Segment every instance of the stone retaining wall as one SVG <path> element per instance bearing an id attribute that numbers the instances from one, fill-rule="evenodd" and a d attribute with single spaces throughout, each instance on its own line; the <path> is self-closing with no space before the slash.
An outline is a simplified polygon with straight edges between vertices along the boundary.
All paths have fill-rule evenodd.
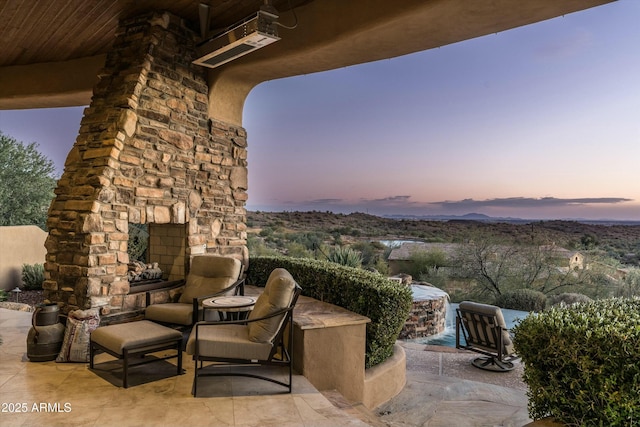
<path id="1" fill-rule="evenodd" d="M 428 300 L 414 301 L 412 307 L 409 317 L 402 329 L 399 336 L 400 339 L 412 339 L 425 337 L 435 335 L 444 331 L 446 326 L 446 321 L 445 321 L 448 303 L 448 297 L 445 295 L 434 299 Z"/>

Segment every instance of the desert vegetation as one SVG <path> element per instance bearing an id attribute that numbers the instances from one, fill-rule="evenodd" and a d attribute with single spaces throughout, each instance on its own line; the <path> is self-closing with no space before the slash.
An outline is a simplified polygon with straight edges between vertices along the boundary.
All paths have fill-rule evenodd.
<path id="1" fill-rule="evenodd" d="M 469 299 L 491 303 L 498 301 L 520 309 L 540 309 L 540 295 L 562 301 L 561 295 L 578 295 L 587 299 L 597 299 L 614 296 L 640 295 L 640 225 L 609 225 L 587 224 L 571 221 L 542 221 L 531 223 L 509 223 L 470 221 L 433 221 L 383 218 L 360 213 L 346 215 L 327 212 L 248 212 L 248 247 L 251 255 L 280 255 L 328 260 L 344 265 L 355 266 L 387 275 L 389 270 L 387 261 L 391 248 L 381 244 L 380 240 L 408 240 L 436 243 L 454 243 L 457 248 L 453 254 L 437 250 L 413 253 L 406 271 L 414 280 L 428 282 L 450 293 L 453 301 Z M 579 268 L 564 265 L 554 249 L 559 247 L 578 252 L 584 257 L 584 266 Z M 530 292 L 515 292 L 524 288 Z"/>

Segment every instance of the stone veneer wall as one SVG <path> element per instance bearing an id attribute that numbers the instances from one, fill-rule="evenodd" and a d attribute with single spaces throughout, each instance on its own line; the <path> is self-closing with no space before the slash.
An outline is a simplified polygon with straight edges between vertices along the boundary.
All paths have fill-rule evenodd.
<path id="1" fill-rule="evenodd" d="M 433 299 L 414 301 L 408 318 L 399 335 L 399 339 L 412 339 L 426 337 L 438 334 L 444 332 L 446 325 L 446 314 L 448 303 L 448 298 L 446 295 Z"/>
<path id="2" fill-rule="evenodd" d="M 246 134 L 244 129 L 208 119 L 208 90 L 203 69 L 191 64 L 194 54 L 194 35 L 179 18 L 166 13 L 154 13 L 121 22 L 112 47 L 95 88 L 91 104 L 85 111 L 74 147 L 69 154 L 49 212 L 46 264 L 45 298 L 59 303 L 65 312 L 78 308 L 101 307 L 104 314 L 132 308 L 125 298 L 130 289 L 126 276 L 129 262 L 127 248 L 129 223 L 164 224 L 182 224 L 186 230 L 185 257 L 206 253 L 216 253 L 246 259 L 246 203 L 247 193 Z"/>

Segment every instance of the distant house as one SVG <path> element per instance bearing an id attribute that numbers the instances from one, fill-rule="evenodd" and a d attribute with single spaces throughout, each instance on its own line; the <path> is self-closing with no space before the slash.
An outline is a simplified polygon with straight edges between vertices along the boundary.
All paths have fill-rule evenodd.
<path id="1" fill-rule="evenodd" d="M 579 252 L 573 251 L 553 245 L 546 245 L 540 247 L 541 250 L 546 251 L 550 254 L 550 256 L 558 267 L 565 268 L 572 270 L 580 270 L 585 268 L 585 262 L 584 255 Z"/>

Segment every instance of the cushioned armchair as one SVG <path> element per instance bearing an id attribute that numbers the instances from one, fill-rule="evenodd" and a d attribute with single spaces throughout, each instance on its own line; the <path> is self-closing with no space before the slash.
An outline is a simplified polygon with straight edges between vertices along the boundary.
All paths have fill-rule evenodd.
<path id="1" fill-rule="evenodd" d="M 193 325 L 200 319 L 202 311 L 201 307 L 203 300 L 211 297 L 225 295 L 244 295 L 244 280 L 242 276 L 243 265 L 238 259 L 227 257 L 204 255 L 193 257 L 191 267 L 184 284 L 184 289 L 174 302 L 157 304 L 150 304 L 150 294 L 147 294 L 147 307 L 145 311 L 145 318 L 159 323 L 189 326 Z"/>
<path id="2" fill-rule="evenodd" d="M 500 372 L 510 371 L 514 368 L 513 362 L 518 358 L 515 352 L 513 343 L 500 308 L 496 306 L 465 301 L 459 304 L 456 315 L 456 348 L 464 349 L 479 353 L 487 356 L 474 359 L 472 363 L 476 368 Z M 461 340 L 462 336 L 464 340 L 464 345 Z"/>
<path id="3" fill-rule="evenodd" d="M 195 371 L 193 387 L 193 394 L 197 397 L 198 379 L 205 376 L 228 376 L 237 375 L 263 379 L 287 387 L 290 394 L 292 382 L 292 320 L 293 310 L 301 290 L 287 270 L 278 267 L 270 274 L 263 293 L 258 298 L 252 311 L 246 320 L 222 322 L 198 322 L 193 328 L 187 343 L 186 352 L 192 355 L 195 363 Z M 220 373 L 220 368 L 229 365 L 274 365 L 288 368 L 288 382 L 240 370 L 233 372 L 224 371 Z M 217 362 L 205 366 L 203 362 Z M 289 334 L 284 334 L 288 327 Z"/>

